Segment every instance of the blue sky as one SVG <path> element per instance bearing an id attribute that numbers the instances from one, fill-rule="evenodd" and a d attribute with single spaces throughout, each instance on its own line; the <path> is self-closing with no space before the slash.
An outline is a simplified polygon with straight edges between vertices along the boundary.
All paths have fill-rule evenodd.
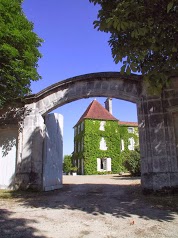
<path id="1" fill-rule="evenodd" d="M 108 44 L 109 34 L 99 32 L 93 28 L 93 22 L 97 16 L 98 7 L 90 3 L 89 0 L 24 0 L 23 7 L 24 12 L 28 19 L 34 23 L 34 30 L 38 35 L 45 40 L 40 50 L 43 56 L 39 61 L 38 73 L 42 76 L 42 80 L 36 82 L 32 82 L 31 88 L 33 93 L 37 93 L 48 86 L 59 81 L 79 75 L 96 72 L 115 71 L 120 71 L 120 65 L 115 64 L 111 55 L 111 51 Z M 89 98 L 76 101 L 63 106 L 54 111 L 61 114 L 64 116 L 64 155 L 73 153 L 73 127 L 76 123 L 87 107 L 94 98 Z M 136 105 L 132 103 L 116 99 L 113 99 L 113 115 L 120 120 L 125 121 L 137 121 Z M 104 107 L 104 102 L 107 98 L 96 98 Z"/>

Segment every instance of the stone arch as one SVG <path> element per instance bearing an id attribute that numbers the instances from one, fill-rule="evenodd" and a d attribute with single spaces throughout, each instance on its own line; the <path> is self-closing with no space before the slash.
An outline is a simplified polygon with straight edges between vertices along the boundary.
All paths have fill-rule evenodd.
<path id="1" fill-rule="evenodd" d="M 141 92 L 141 76 L 136 75 L 124 76 L 117 72 L 106 72 L 104 73 L 95 73 L 87 74 L 67 79 L 68 80 L 61 81 L 48 87 L 37 94 L 28 96 L 26 100 L 27 105 L 35 103 L 37 109 L 42 116 L 58 107 L 76 100 L 84 98 L 95 97 L 110 97 L 124 100 L 136 103 L 139 101 L 139 96 Z"/>
<path id="2" fill-rule="evenodd" d="M 45 156 L 46 154 L 50 156 L 50 153 L 44 152 L 45 142 L 47 139 L 49 145 L 50 143 L 48 139 L 50 128 L 47 128 L 50 123 L 50 116 L 48 113 L 54 110 L 54 109 L 63 105 L 79 99 L 93 97 L 109 97 L 126 100 L 137 104 L 139 102 L 140 94 L 142 90 L 141 77 L 136 75 L 124 76 L 117 72 L 105 72 L 103 73 L 97 73 L 87 74 L 67 79 L 68 80 L 61 81 L 48 87 L 37 94 L 31 95 L 25 98 L 25 106 L 29 112 L 24 119 L 23 126 L 23 130 L 21 133 L 21 142 L 22 146 L 19 148 L 18 155 L 18 161 L 20 161 L 17 174 L 16 175 L 16 183 L 18 187 L 25 188 L 27 185 L 36 189 L 44 189 L 42 190 L 51 189 L 48 185 L 44 188 L 44 182 L 47 178 L 44 179 L 44 172 L 46 172 L 48 166 L 51 167 L 49 162 L 47 166 Z M 59 117 L 54 115 L 53 122 Z M 57 188 L 59 185 L 51 186 Z"/>
<path id="3" fill-rule="evenodd" d="M 19 187 L 26 189 L 30 187 L 40 190 L 43 189 L 43 152 L 45 119 L 46 115 L 54 109 L 63 105 L 82 98 L 97 97 L 111 97 L 136 103 L 139 127 L 139 135 L 141 155 L 141 181 L 143 190 L 147 191 L 168 190 L 173 190 L 178 189 L 178 128 L 177 124 L 178 118 L 178 81 L 176 77 L 171 79 L 171 83 L 169 87 L 164 89 L 161 95 L 153 96 L 148 95 L 142 83 L 142 77 L 137 75 L 122 75 L 117 72 L 106 72 L 102 73 L 95 73 L 78 76 L 54 84 L 38 93 L 25 98 L 25 107 L 28 111 L 23 121 L 23 128 L 18 137 L 17 169 L 15 175 L 15 184 Z M 15 122 L 19 121 L 7 116 L 8 114 L 5 108 L 0 111 L 0 129 L 8 127 L 10 129 Z M 3 119 L 3 126 L 1 126 L 1 119 Z"/>

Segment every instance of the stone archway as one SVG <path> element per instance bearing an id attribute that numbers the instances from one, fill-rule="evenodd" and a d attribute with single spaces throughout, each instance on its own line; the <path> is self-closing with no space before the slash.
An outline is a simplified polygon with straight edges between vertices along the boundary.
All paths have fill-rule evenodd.
<path id="1" fill-rule="evenodd" d="M 148 96 L 142 82 L 141 76 L 136 75 L 124 76 L 116 72 L 106 72 L 102 73 L 95 73 L 74 77 L 57 83 L 49 87 L 34 95 L 31 95 L 25 98 L 25 107 L 29 112 L 25 117 L 23 123 L 23 129 L 19 135 L 18 152 L 17 160 L 18 166 L 16 173 L 16 186 L 25 188 L 30 187 L 37 189 L 43 189 L 43 150 L 45 119 L 47 113 L 64 104 L 83 98 L 96 97 L 100 96 L 109 97 L 125 100 L 136 103 L 138 114 L 140 144 L 142 167 L 141 165 L 142 175 L 142 189 L 149 191 L 153 191 L 165 189 L 174 189 L 178 187 L 178 159 L 176 147 L 178 142 L 177 141 L 176 126 L 178 106 L 178 86 L 176 83 L 176 79 L 172 79 L 172 84 L 170 88 L 163 91 L 162 96 Z"/>
<path id="2" fill-rule="evenodd" d="M 82 98 L 97 97 L 97 96 L 110 97 L 121 99 L 136 103 L 138 103 L 142 88 L 141 81 L 141 77 L 136 75 L 128 76 L 123 76 L 119 73 L 115 72 L 107 72 L 103 73 L 95 73 L 83 75 L 67 79 L 68 80 L 61 81 L 48 87 L 40 92 L 34 95 L 30 95 L 30 96 L 26 98 L 26 102 L 29 108 L 36 103 L 36 107 L 42 116 L 58 107 L 71 102 Z"/>

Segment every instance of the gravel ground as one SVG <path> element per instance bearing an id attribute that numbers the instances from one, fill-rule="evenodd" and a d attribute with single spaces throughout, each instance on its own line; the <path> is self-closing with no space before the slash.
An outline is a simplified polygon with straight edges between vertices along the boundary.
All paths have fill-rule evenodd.
<path id="1" fill-rule="evenodd" d="M 45 238 L 118 238 L 123 238 L 127 237 L 132 238 L 152 237 L 159 238 L 178 238 L 178 195 L 166 196 L 155 196 L 151 195 L 147 196 L 143 195 L 141 191 L 139 178 L 134 179 L 127 176 L 106 175 L 94 176 L 63 176 L 63 181 L 64 185 L 62 189 L 54 191 L 38 193 L 30 192 L 22 192 L 0 193 L 0 238 L 28 238 L 32 237 Z"/>

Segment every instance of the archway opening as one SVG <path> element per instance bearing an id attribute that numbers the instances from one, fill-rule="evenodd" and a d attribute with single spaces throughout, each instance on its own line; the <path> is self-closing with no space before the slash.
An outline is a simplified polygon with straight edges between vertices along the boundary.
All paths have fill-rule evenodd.
<path id="1" fill-rule="evenodd" d="M 66 156 L 70 156 L 72 157 L 75 152 L 76 148 L 75 141 L 74 137 L 75 137 L 74 127 L 93 100 L 96 100 L 105 108 L 106 97 L 91 97 L 87 99 L 81 99 L 64 105 L 58 108 L 53 111 L 55 113 L 59 113 L 63 115 L 64 119 L 63 146 L 63 158 Z M 137 113 L 136 104 L 126 101 L 113 98 L 112 101 L 112 115 L 119 121 L 122 126 L 126 126 L 128 131 L 133 129 L 132 124 L 128 123 L 137 123 Z M 128 146 L 130 150 L 134 150 L 134 145 L 133 138 L 128 138 L 128 143 L 123 144 L 123 139 L 118 144 L 120 151 L 124 153 L 124 149 L 126 151 Z M 83 161 L 75 158 L 72 163 L 73 163 L 72 167 L 78 167 L 77 174 L 85 174 L 84 163 Z M 100 162 L 106 157 L 98 158 L 98 167 L 96 161 L 96 165 L 98 174 L 101 172 L 112 172 L 112 169 L 105 169 L 99 168 L 102 163 Z M 77 148 L 78 152 L 81 152 L 83 144 L 81 148 Z M 111 156 L 107 156 L 107 160 L 108 162 Z M 106 168 L 110 168 L 109 164 Z M 137 127 L 137 134 L 138 132 L 138 125 Z M 64 175 L 66 172 L 64 170 Z M 138 147 L 138 142 L 137 145 Z"/>

